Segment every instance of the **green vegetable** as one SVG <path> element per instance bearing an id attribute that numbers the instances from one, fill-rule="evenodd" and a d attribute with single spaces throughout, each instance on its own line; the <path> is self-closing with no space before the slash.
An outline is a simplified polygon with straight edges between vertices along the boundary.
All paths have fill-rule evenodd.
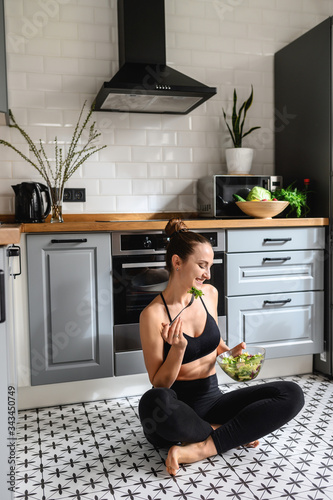
<path id="1" fill-rule="evenodd" d="M 245 202 L 246 200 L 240 196 L 236 194 L 233 194 L 234 199 L 237 201 L 241 202 Z"/>
<path id="2" fill-rule="evenodd" d="M 260 370 L 261 364 L 263 360 L 263 354 L 257 354 L 251 355 L 245 352 L 240 355 L 235 357 L 231 356 L 222 357 L 218 357 L 217 361 L 223 371 L 227 374 L 233 379 L 237 381 L 246 381 L 254 379 L 258 374 Z"/>
<path id="3" fill-rule="evenodd" d="M 293 183 L 284 189 L 282 188 L 275 191 L 274 195 L 278 200 L 283 201 L 289 201 L 289 211 L 286 215 L 286 218 L 295 211 L 297 217 L 305 217 L 308 213 L 310 209 L 307 204 L 307 198 L 308 190 L 300 190 L 296 188 L 293 188 Z"/>
<path id="4" fill-rule="evenodd" d="M 254 186 L 251 190 L 248 195 L 246 200 L 248 201 L 257 200 L 265 200 L 270 201 L 272 198 L 270 191 L 266 190 L 266 189 L 259 186 Z"/>
<path id="5" fill-rule="evenodd" d="M 202 291 L 197 289 L 194 287 L 193 287 L 187 292 L 193 294 L 195 298 L 202 297 L 200 296 L 204 295 Z"/>

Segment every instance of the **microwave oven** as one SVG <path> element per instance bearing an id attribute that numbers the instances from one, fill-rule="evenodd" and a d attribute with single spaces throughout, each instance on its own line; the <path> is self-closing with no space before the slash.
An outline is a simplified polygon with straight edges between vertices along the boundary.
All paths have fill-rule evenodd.
<path id="1" fill-rule="evenodd" d="M 282 187 L 282 176 L 256 175 L 214 175 L 199 179 L 197 183 L 197 208 L 199 216 L 218 218 L 245 218 L 249 217 L 241 211 L 236 204 L 232 194 L 237 194 L 245 199 L 253 187 L 260 186 L 272 192 Z"/>

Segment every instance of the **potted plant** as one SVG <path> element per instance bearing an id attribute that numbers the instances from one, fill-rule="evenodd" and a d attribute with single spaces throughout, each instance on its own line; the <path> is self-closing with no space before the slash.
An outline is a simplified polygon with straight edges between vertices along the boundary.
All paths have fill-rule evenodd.
<path id="1" fill-rule="evenodd" d="M 84 139 L 84 132 L 90 120 L 94 108 L 90 108 L 86 117 L 81 124 L 81 120 L 86 101 L 82 108 L 70 143 L 67 149 L 67 155 L 63 147 L 59 147 L 56 136 L 53 142 L 54 144 L 54 158 L 50 159 L 46 153 L 44 146 L 40 139 L 36 144 L 24 130 L 19 126 L 14 117 L 13 113 L 9 110 L 10 123 L 9 126 L 18 130 L 28 144 L 29 150 L 34 156 L 34 160 L 31 159 L 10 143 L 4 140 L 0 139 L 0 144 L 11 148 L 36 169 L 45 181 L 50 191 L 51 203 L 51 222 L 63 222 L 62 211 L 62 206 L 64 187 L 66 182 L 81 165 L 92 155 L 98 151 L 106 147 L 106 145 L 100 146 L 94 143 L 101 134 L 96 130 L 94 121 L 90 126 L 88 130 L 88 136 Z"/>
<path id="2" fill-rule="evenodd" d="M 226 149 L 226 157 L 228 172 L 231 174 L 249 174 L 252 165 L 253 153 L 253 148 L 244 148 L 242 145 L 243 138 L 247 136 L 255 130 L 260 128 L 259 126 L 253 127 L 244 132 L 244 128 L 247 112 L 252 104 L 253 100 L 253 87 L 251 84 L 251 93 L 249 97 L 240 107 L 237 112 L 237 92 L 234 88 L 233 97 L 233 108 L 232 113 L 231 124 L 230 126 L 227 120 L 227 116 L 225 111 L 222 107 L 225 122 L 229 131 L 234 147 Z"/>

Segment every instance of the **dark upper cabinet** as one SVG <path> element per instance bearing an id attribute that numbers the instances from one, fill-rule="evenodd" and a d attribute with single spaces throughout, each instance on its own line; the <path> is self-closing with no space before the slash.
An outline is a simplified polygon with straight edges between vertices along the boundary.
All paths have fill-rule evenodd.
<path id="1" fill-rule="evenodd" d="M 8 108 L 7 85 L 6 57 L 5 29 L 4 8 L 4 0 L 0 0 L 0 125 L 4 125 L 8 124 Z"/>

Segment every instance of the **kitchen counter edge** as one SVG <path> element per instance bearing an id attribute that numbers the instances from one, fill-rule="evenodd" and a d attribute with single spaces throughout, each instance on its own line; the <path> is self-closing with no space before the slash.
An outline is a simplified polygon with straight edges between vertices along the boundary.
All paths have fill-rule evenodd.
<path id="1" fill-rule="evenodd" d="M 0 245 L 15 244 L 20 242 L 21 233 L 47 233 L 90 232 L 134 231 L 141 231 L 164 230 L 166 224 L 168 219 L 149 219 L 145 220 L 135 220 L 75 221 L 71 220 L 67 222 L 59 223 L 52 223 L 48 222 L 42 223 L 2 224 L 0 227 Z M 329 226 L 329 218 L 315 217 L 317 218 L 285 218 L 263 219 L 197 219 L 193 220 L 184 218 L 183 219 L 189 229 L 240 229 L 253 228 L 296 227 Z"/>
<path id="2" fill-rule="evenodd" d="M 71 232 L 132 231 L 139 231 L 164 230 L 168 219 L 163 220 L 123 220 L 101 221 L 92 222 L 72 221 L 61 223 L 21 224 L 21 233 Z M 189 229 L 225 229 L 238 228 L 294 227 L 328 226 L 329 222 L 329 218 L 299 218 L 253 219 L 234 219 L 230 220 L 220 219 L 194 220 L 183 218 Z"/>

